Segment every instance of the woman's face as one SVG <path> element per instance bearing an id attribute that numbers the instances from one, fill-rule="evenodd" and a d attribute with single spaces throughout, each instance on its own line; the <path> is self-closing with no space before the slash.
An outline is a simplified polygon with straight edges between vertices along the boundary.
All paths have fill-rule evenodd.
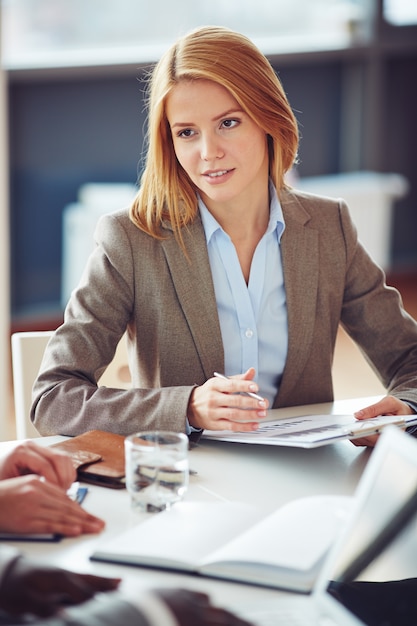
<path id="1" fill-rule="evenodd" d="M 210 80 L 183 81 L 173 88 L 167 99 L 166 106 L 167 117 L 170 125 L 175 153 L 179 162 L 201 194 L 202 198 L 209 209 L 214 209 L 236 201 L 245 206 L 245 201 L 250 202 L 266 192 L 268 177 L 268 151 L 266 134 L 241 108 L 233 96 L 222 86 L 211 81 Z"/>

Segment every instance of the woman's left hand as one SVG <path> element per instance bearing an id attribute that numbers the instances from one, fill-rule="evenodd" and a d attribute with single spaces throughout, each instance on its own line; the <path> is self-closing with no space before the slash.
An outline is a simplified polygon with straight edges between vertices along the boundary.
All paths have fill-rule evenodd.
<path id="1" fill-rule="evenodd" d="M 376 403 L 357 411 L 354 415 L 359 420 L 371 419 L 381 415 L 408 415 L 413 414 L 413 410 L 409 405 L 395 397 L 390 395 L 386 396 Z M 352 443 L 357 446 L 363 446 L 374 447 L 378 439 L 379 435 L 374 435 L 352 440 Z"/>

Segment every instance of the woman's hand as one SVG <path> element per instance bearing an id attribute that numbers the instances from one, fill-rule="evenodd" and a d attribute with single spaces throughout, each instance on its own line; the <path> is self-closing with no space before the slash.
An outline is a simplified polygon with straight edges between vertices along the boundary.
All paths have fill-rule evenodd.
<path id="1" fill-rule="evenodd" d="M 61 534 L 67 536 L 78 536 L 85 533 L 96 533 L 101 531 L 105 525 L 103 521 L 87 512 L 77 503 L 71 500 L 63 489 L 35 475 L 26 475 L 0 481 L 0 530 L 4 532 Z"/>
<path id="2" fill-rule="evenodd" d="M 214 430 L 252 431 L 258 428 L 260 419 L 266 417 L 268 405 L 268 401 L 255 399 L 247 395 L 247 392 L 258 393 L 258 386 L 253 380 L 256 371 L 252 367 L 243 374 L 226 379 L 214 377 L 209 379 L 202 385 L 195 388 L 191 395 L 187 415 L 190 425 L 196 428 Z"/>
<path id="3" fill-rule="evenodd" d="M 362 420 L 370 419 L 382 415 L 408 415 L 413 414 L 413 411 L 409 405 L 395 397 L 387 395 L 378 402 L 362 409 L 358 411 L 354 414 L 357 419 Z M 352 443 L 357 446 L 363 446 L 374 447 L 378 439 L 379 435 L 374 435 L 352 440 Z"/>
<path id="4" fill-rule="evenodd" d="M 0 480 L 31 474 L 35 474 L 41 476 L 47 481 L 60 487 L 66 491 L 76 478 L 76 471 L 73 466 L 71 459 L 68 455 L 37 444 L 33 441 L 29 440 L 20 443 L 10 451 L 0 457 Z"/>

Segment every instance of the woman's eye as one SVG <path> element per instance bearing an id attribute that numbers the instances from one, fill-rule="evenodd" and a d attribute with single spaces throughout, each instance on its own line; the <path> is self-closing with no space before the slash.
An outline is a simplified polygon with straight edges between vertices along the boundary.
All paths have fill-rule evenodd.
<path id="1" fill-rule="evenodd" d="M 179 137 L 183 137 L 187 138 L 192 136 L 196 133 L 191 129 L 184 129 L 179 132 L 177 136 Z"/>
<path id="2" fill-rule="evenodd" d="M 239 124 L 239 121 L 235 119 L 227 119 L 222 122 L 222 126 L 226 128 L 232 128 Z"/>

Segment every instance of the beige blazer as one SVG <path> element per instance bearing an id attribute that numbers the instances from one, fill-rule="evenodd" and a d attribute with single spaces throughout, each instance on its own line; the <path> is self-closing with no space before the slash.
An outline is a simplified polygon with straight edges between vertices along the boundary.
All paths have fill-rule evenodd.
<path id="1" fill-rule="evenodd" d="M 203 227 L 199 218 L 183 233 L 189 259 L 182 254 L 168 223 L 164 228 L 162 241 L 151 238 L 132 224 L 126 210 L 102 217 L 96 229 L 96 246 L 79 287 L 72 296 L 66 311 L 64 324 L 57 330 L 48 347 L 34 391 L 34 401 L 31 416 L 41 434 L 76 434 L 94 427 L 126 434 L 140 429 L 153 427 L 184 430 L 187 405 L 192 388 L 223 369 L 223 347 Z M 385 286 L 383 273 L 371 260 L 360 243 L 344 202 L 292 191 L 282 193 L 281 201 L 286 227 L 281 242 L 282 259 L 287 300 L 289 335 L 288 355 L 280 388 L 274 403 L 278 407 L 331 401 L 333 397 L 331 370 L 336 337 L 339 321 L 359 345 L 389 391 L 403 400 L 417 402 L 417 324 L 402 308 L 398 292 Z M 129 340 L 129 357 L 133 383 L 131 391 L 97 388 L 96 382 L 114 354 L 115 347 L 127 327 Z"/>

